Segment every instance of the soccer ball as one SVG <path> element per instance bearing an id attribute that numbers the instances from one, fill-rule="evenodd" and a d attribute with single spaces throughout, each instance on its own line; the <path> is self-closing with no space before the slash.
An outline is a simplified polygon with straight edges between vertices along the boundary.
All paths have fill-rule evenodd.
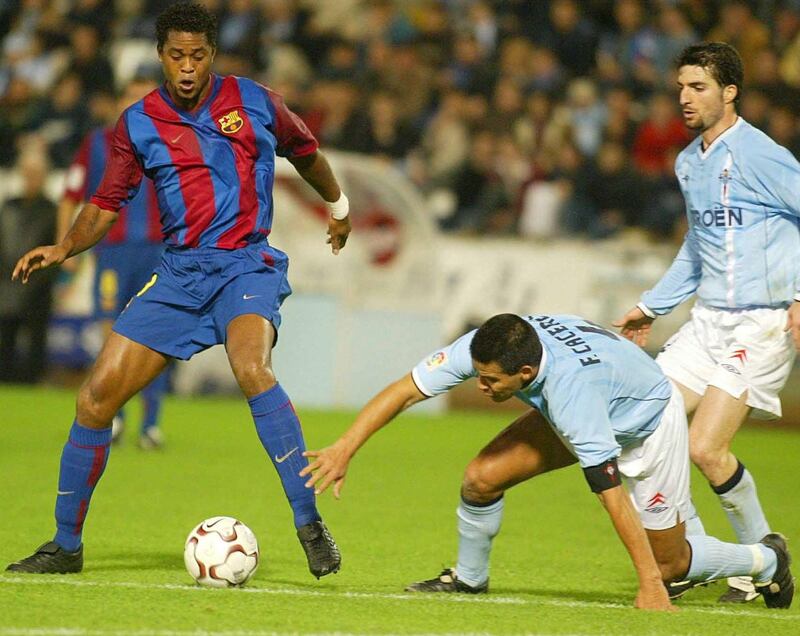
<path id="1" fill-rule="evenodd" d="M 213 587 L 232 587 L 244 585 L 252 576 L 256 570 L 259 562 L 259 550 L 255 535 L 244 523 L 232 517 L 219 516 L 204 520 L 190 532 L 186 540 L 184 552 L 184 562 L 189 573 L 199 585 Z"/>

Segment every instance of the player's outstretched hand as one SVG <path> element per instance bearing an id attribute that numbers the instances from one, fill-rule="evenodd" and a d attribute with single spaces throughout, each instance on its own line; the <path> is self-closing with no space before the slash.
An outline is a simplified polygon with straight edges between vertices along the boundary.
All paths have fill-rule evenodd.
<path id="1" fill-rule="evenodd" d="M 338 255 L 339 251 L 344 247 L 351 231 L 351 225 L 349 215 L 343 219 L 339 220 L 330 217 L 327 234 L 328 236 L 327 243 L 331 245 L 333 254 Z"/>
<path id="2" fill-rule="evenodd" d="M 298 474 L 302 477 L 312 475 L 305 485 L 308 488 L 314 487 L 316 496 L 322 493 L 333 483 L 333 493 L 336 498 L 340 498 L 341 491 L 343 487 L 346 474 L 352 455 L 339 441 L 330 446 L 318 451 L 311 450 L 303 452 L 304 456 L 310 459 L 310 463 Z"/>
<path id="3" fill-rule="evenodd" d="M 785 330 L 790 332 L 797 351 L 800 352 L 800 301 L 795 301 L 789 308 Z"/>
<path id="4" fill-rule="evenodd" d="M 68 254 L 66 249 L 60 245 L 40 246 L 29 251 L 18 260 L 12 274 L 12 280 L 16 280 L 21 277 L 22 284 L 26 284 L 32 272 L 63 263 Z"/>
<path id="5" fill-rule="evenodd" d="M 654 585 L 640 588 L 635 601 L 635 608 L 640 609 L 663 611 L 678 611 L 677 607 L 670 602 L 666 588 L 659 582 Z"/>
<path id="6" fill-rule="evenodd" d="M 630 310 L 619 320 L 612 322 L 613 326 L 620 328 L 622 335 L 636 344 L 642 347 L 646 346 L 654 319 L 648 317 L 637 306 Z"/>

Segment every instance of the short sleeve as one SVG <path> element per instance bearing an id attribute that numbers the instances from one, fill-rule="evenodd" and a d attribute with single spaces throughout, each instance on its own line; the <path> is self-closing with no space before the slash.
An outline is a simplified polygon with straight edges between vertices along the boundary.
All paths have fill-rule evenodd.
<path id="1" fill-rule="evenodd" d="M 417 364 L 411 372 L 412 378 L 419 391 L 430 398 L 445 392 L 467 379 L 476 375 L 472 362 L 469 347 L 476 331 L 472 331 L 458 339 L 451 344 L 432 353 Z"/>
<path id="2" fill-rule="evenodd" d="M 301 118 L 287 107 L 281 95 L 265 87 L 268 99 L 272 106 L 275 118 L 274 131 L 277 141 L 276 154 L 283 157 L 292 158 L 305 156 L 313 153 L 319 148 L 319 143 Z"/>
<path id="3" fill-rule="evenodd" d="M 105 210 L 117 211 L 128 204 L 138 191 L 142 181 L 143 171 L 131 142 L 125 119 L 126 114 L 124 112 L 116 124 L 112 139 L 107 165 L 101 182 L 90 202 Z"/>

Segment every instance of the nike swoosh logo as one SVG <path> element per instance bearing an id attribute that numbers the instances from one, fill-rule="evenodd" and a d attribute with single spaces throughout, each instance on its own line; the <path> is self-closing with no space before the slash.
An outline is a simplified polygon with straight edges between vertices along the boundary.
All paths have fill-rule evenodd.
<path id="1" fill-rule="evenodd" d="M 170 143 L 175 144 L 180 140 L 185 133 L 185 131 L 184 131 L 173 139 L 172 139 Z"/>
<path id="2" fill-rule="evenodd" d="M 297 446 L 291 450 L 283 456 L 279 457 L 276 454 L 274 457 L 276 463 L 282 463 L 291 456 L 294 452 L 298 450 Z"/>
<path id="3" fill-rule="evenodd" d="M 244 299 L 242 300 L 249 300 L 251 299 L 260 297 L 260 295 L 252 295 L 244 294 L 242 298 Z"/>
<path id="4" fill-rule="evenodd" d="M 57 493 L 59 495 L 67 495 L 74 494 L 75 491 L 62 491 L 58 490 Z"/>

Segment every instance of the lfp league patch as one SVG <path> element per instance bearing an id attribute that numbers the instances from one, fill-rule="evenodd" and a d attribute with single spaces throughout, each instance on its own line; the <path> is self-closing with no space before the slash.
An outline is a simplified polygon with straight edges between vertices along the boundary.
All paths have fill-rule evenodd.
<path id="1" fill-rule="evenodd" d="M 433 354 L 426 360 L 425 364 L 428 371 L 431 371 L 437 367 L 443 364 L 447 359 L 446 353 L 444 351 L 440 351 Z"/>

